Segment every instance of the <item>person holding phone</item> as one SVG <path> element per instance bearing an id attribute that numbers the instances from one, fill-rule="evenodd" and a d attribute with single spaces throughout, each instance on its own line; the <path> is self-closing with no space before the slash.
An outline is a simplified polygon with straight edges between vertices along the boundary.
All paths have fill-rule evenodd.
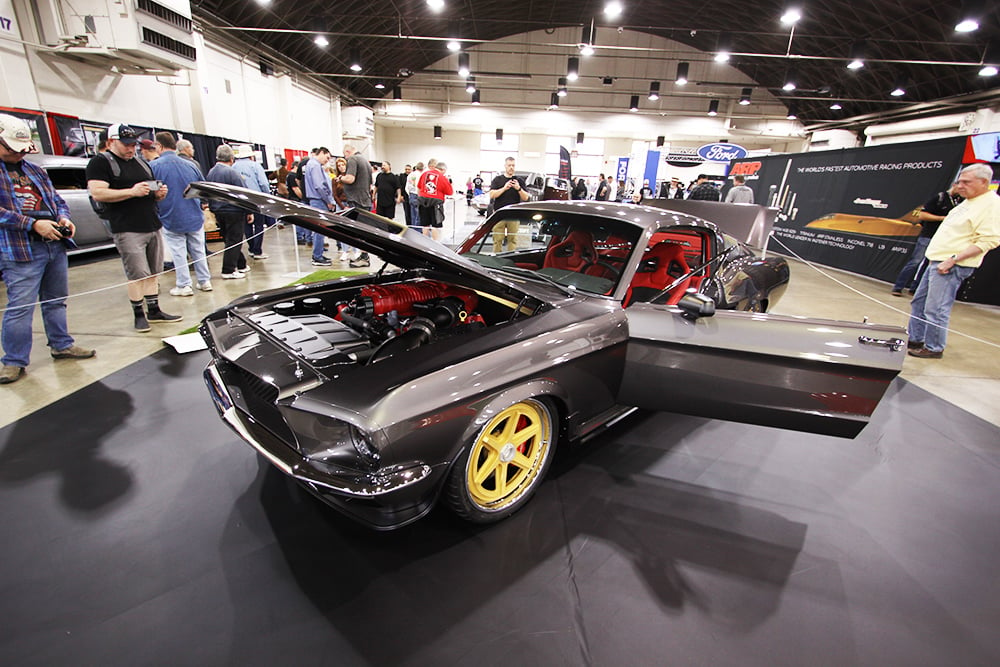
<path id="1" fill-rule="evenodd" d="M 43 325 L 52 357 L 56 359 L 84 359 L 94 357 L 95 351 L 77 346 L 68 331 L 65 300 L 68 294 L 68 264 L 66 247 L 75 231 L 67 204 L 57 192 L 44 169 L 24 160 L 26 153 L 36 152 L 29 127 L 24 120 L 7 114 L 0 114 L 0 270 L 7 289 L 8 302 L 3 314 L 1 342 L 3 350 L 0 384 L 10 384 L 22 378 L 29 363 L 32 341 L 32 323 L 35 303 L 40 301 Z"/>
<path id="2" fill-rule="evenodd" d="M 180 320 L 182 316 L 169 314 L 161 310 L 158 300 L 158 273 L 163 264 L 163 250 L 160 231 L 162 225 L 157 213 L 157 203 L 167 196 L 169 188 L 163 183 L 154 191 L 150 186 L 150 181 L 156 181 L 148 164 L 135 156 L 140 133 L 126 124 L 113 124 L 108 129 L 108 151 L 92 157 L 86 168 L 88 189 L 93 199 L 106 205 L 113 239 L 121 257 L 128 282 L 127 290 L 134 318 L 134 329 L 138 332 L 150 332 L 150 323 L 168 323 Z"/>
<path id="3" fill-rule="evenodd" d="M 516 162 L 514 157 L 506 157 L 504 165 L 504 173 L 496 176 L 491 182 L 490 197 L 492 201 L 494 211 L 515 203 L 528 201 L 529 197 L 525 183 L 521 177 L 515 175 Z M 516 250 L 517 246 L 517 236 L 519 229 L 519 223 L 515 220 L 502 220 L 493 227 L 494 254 L 502 253 L 505 243 L 508 251 Z"/>

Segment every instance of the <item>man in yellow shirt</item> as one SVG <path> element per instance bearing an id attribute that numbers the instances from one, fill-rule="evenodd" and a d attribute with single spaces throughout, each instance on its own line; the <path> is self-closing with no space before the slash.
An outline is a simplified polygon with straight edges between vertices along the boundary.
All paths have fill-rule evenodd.
<path id="1" fill-rule="evenodd" d="M 911 305 L 909 355 L 920 358 L 942 358 L 945 346 L 950 313 L 960 285 L 981 265 L 985 253 L 1000 245 L 1000 197 L 989 189 L 993 176 L 992 168 L 981 162 L 962 169 L 956 184 L 956 192 L 966 200 L 950 211 L 927 247 L 925 255 L 929 265 L 918 286 Z"/>

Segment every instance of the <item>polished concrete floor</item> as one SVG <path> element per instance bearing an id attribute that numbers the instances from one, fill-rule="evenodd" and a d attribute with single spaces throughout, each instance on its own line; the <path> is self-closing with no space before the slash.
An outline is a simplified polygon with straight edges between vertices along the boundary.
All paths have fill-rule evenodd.
<path id="1" fill-rule="evenodd" d="M 69 327 L 80 345 L 98 349 L 98 357 L 84 361 L 53 361 L 48 355 L 39 315 L 36 311 L 34 348 L 27 376 L 15 384 L 0 387 L 0 426 L 14 421 L 162 348 L 162 339 L 195 325 L 201 317 L 245 293 L 284 285 L 311 270 L 309 250 L 295 245 L 292 227 L 267 231 L 264 247 L 269 259 L 251 262 L 252 270 L 244 281 L 228 281 L 220 279 L 221 255 L 210 258 L 215 291 L 184 298 L 167 295 L 174 282 L 171 274 L 161 280 L 161 303 L 167 312 L 183 314 L 184 320 L 175 324 L 156 324 L 150 333 L 134 333 L 120 260 L 113 253 L 90 259 L 74 259 L 70 271 Z M 948 348 L 942 360 L 907 359 L 901 377 L 992 423 L 1000 424 L 1000 308 L 958 303 L 953 312 Z M 908 318 L 908 299 L 891 297 L 886 283 L 830 269 L 813 268 L 792 259 L 792 277 L 788 291 L 772 312 L 800 316 L 811 316 L 859 321 L 867 316 L 871 322 L 905 325 Z M 458 243 L 483 219 L 460 203 L 448 208 L 442 242 Z M 221 243 L 210 244 L 210 252 L 221 251 Z M 0 295 L 0 308 L 5 304 L 5 293 Z M 348 268 L 345 264 L 335 263 L 333 268 Z"/>

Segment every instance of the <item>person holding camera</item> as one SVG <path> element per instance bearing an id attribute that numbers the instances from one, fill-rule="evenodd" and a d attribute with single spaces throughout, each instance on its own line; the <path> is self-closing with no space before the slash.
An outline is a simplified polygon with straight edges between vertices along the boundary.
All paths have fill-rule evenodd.
<path id="1" fill-rule="evenodd" d="M 84 359 L 94 357 L 97 352 L 77 346 L 68 332 L 65 300 L 68 294 L 68 263 L 66 249 L 75 231 L 67 204 L 56 191 L 48 175 L 42 168 L 23 160 L 27 153 L 36 152 L 28 125 L 23 119 L 0 113 L 0 259 L 0 270 L 7 289 L 8 304 L 3 314 L 1 343 L 3 350 L 0 384 L 11 384 L 24 376 L 32 346 L 32 323 L 35 303 L 41 301 L 42 319 L 52 357 L 56 359 Z"/>
<path id="2" fill-rule="evenodd" d="M 495 211 L 512 204 L 527 201 L 529 197 L 525 183 L 521 177 L 515 175 L 515 157 L 506 157 L 504 165 L 504 173 L 496 176 L 491 182 L 490 197 Z M 509 251 L 515 250 L 517 246 L 517 236 L 519 229 L 519 223 L 515 220 L 502 220 L 493 227 L 494 254 L 499 254 L 503 249 L 505 242 Z"/>
<path id="3" fill-rule="evenodd" d="M 160 232 L 161 223 L 157 213 L 157 203 L 165 198 L 169 187 L 154 179 L 148 164 L 135 156 L 139 133 L 128 125 L 115 124 L 108 127 L 108 150 L 93 157 L 86 167 L 86 176 L 90 195 L 96 201 L 104 204 L 113 239 L 123 262 L 125 274 L 129 281 L 127 288 L 134 318 L 134 327 L 137 332 L 150 332 L 150 323 L 176 322 L 182 317 L 161 311 L 158 301 L 158 271 L 163 265 L 163 251 Z"/>

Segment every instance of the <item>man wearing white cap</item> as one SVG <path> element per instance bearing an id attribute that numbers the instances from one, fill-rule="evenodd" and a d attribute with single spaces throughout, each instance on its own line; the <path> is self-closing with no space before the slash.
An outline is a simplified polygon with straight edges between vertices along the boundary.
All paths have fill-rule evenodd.
<path id="1" fill-rule="evenodd" d="M 108 129 L 108 150 L 93 157 L 87 165 L 86 176 L 90 193 L 94 200 L 105 204 L 113 238 L 122 260 L 126 276 L 130 281 L 127 288 L 134 315 L 134 327 L 137 332 L 150 332 L 150 323 L 176 322 L 181 316 L 166 313 L 159 308 L 157 271 L 163 266 L 163 250 L 156 204 L 167 195 L 167 186 L 155 179 L 148 165 L 135 157 L 139 132 L 125 124 L 113 124 Z"/>
<path id="2" fill-rule="evenodd" d="M 22 159 L 26 154 L 35 151 L 30 130 L 23 119 L 0 113 L 0 269 L 7 287 L 8 305 L 3 315 L 2 332 L 3 357 L 0 372 L 0 384 L 9 384 L 21 379 L 28 365 L 32 343 L 32 322 L 35 302 L 41 301 L 42 319 L 52 357 L 56 359 L 83 359 L 95 356 L 95 351 L 77 347 L 68 332 L 65 298 L 68 294 L 68 265 L 66 247 L 75 231 L 68 207 L 43 169 Z"/>

